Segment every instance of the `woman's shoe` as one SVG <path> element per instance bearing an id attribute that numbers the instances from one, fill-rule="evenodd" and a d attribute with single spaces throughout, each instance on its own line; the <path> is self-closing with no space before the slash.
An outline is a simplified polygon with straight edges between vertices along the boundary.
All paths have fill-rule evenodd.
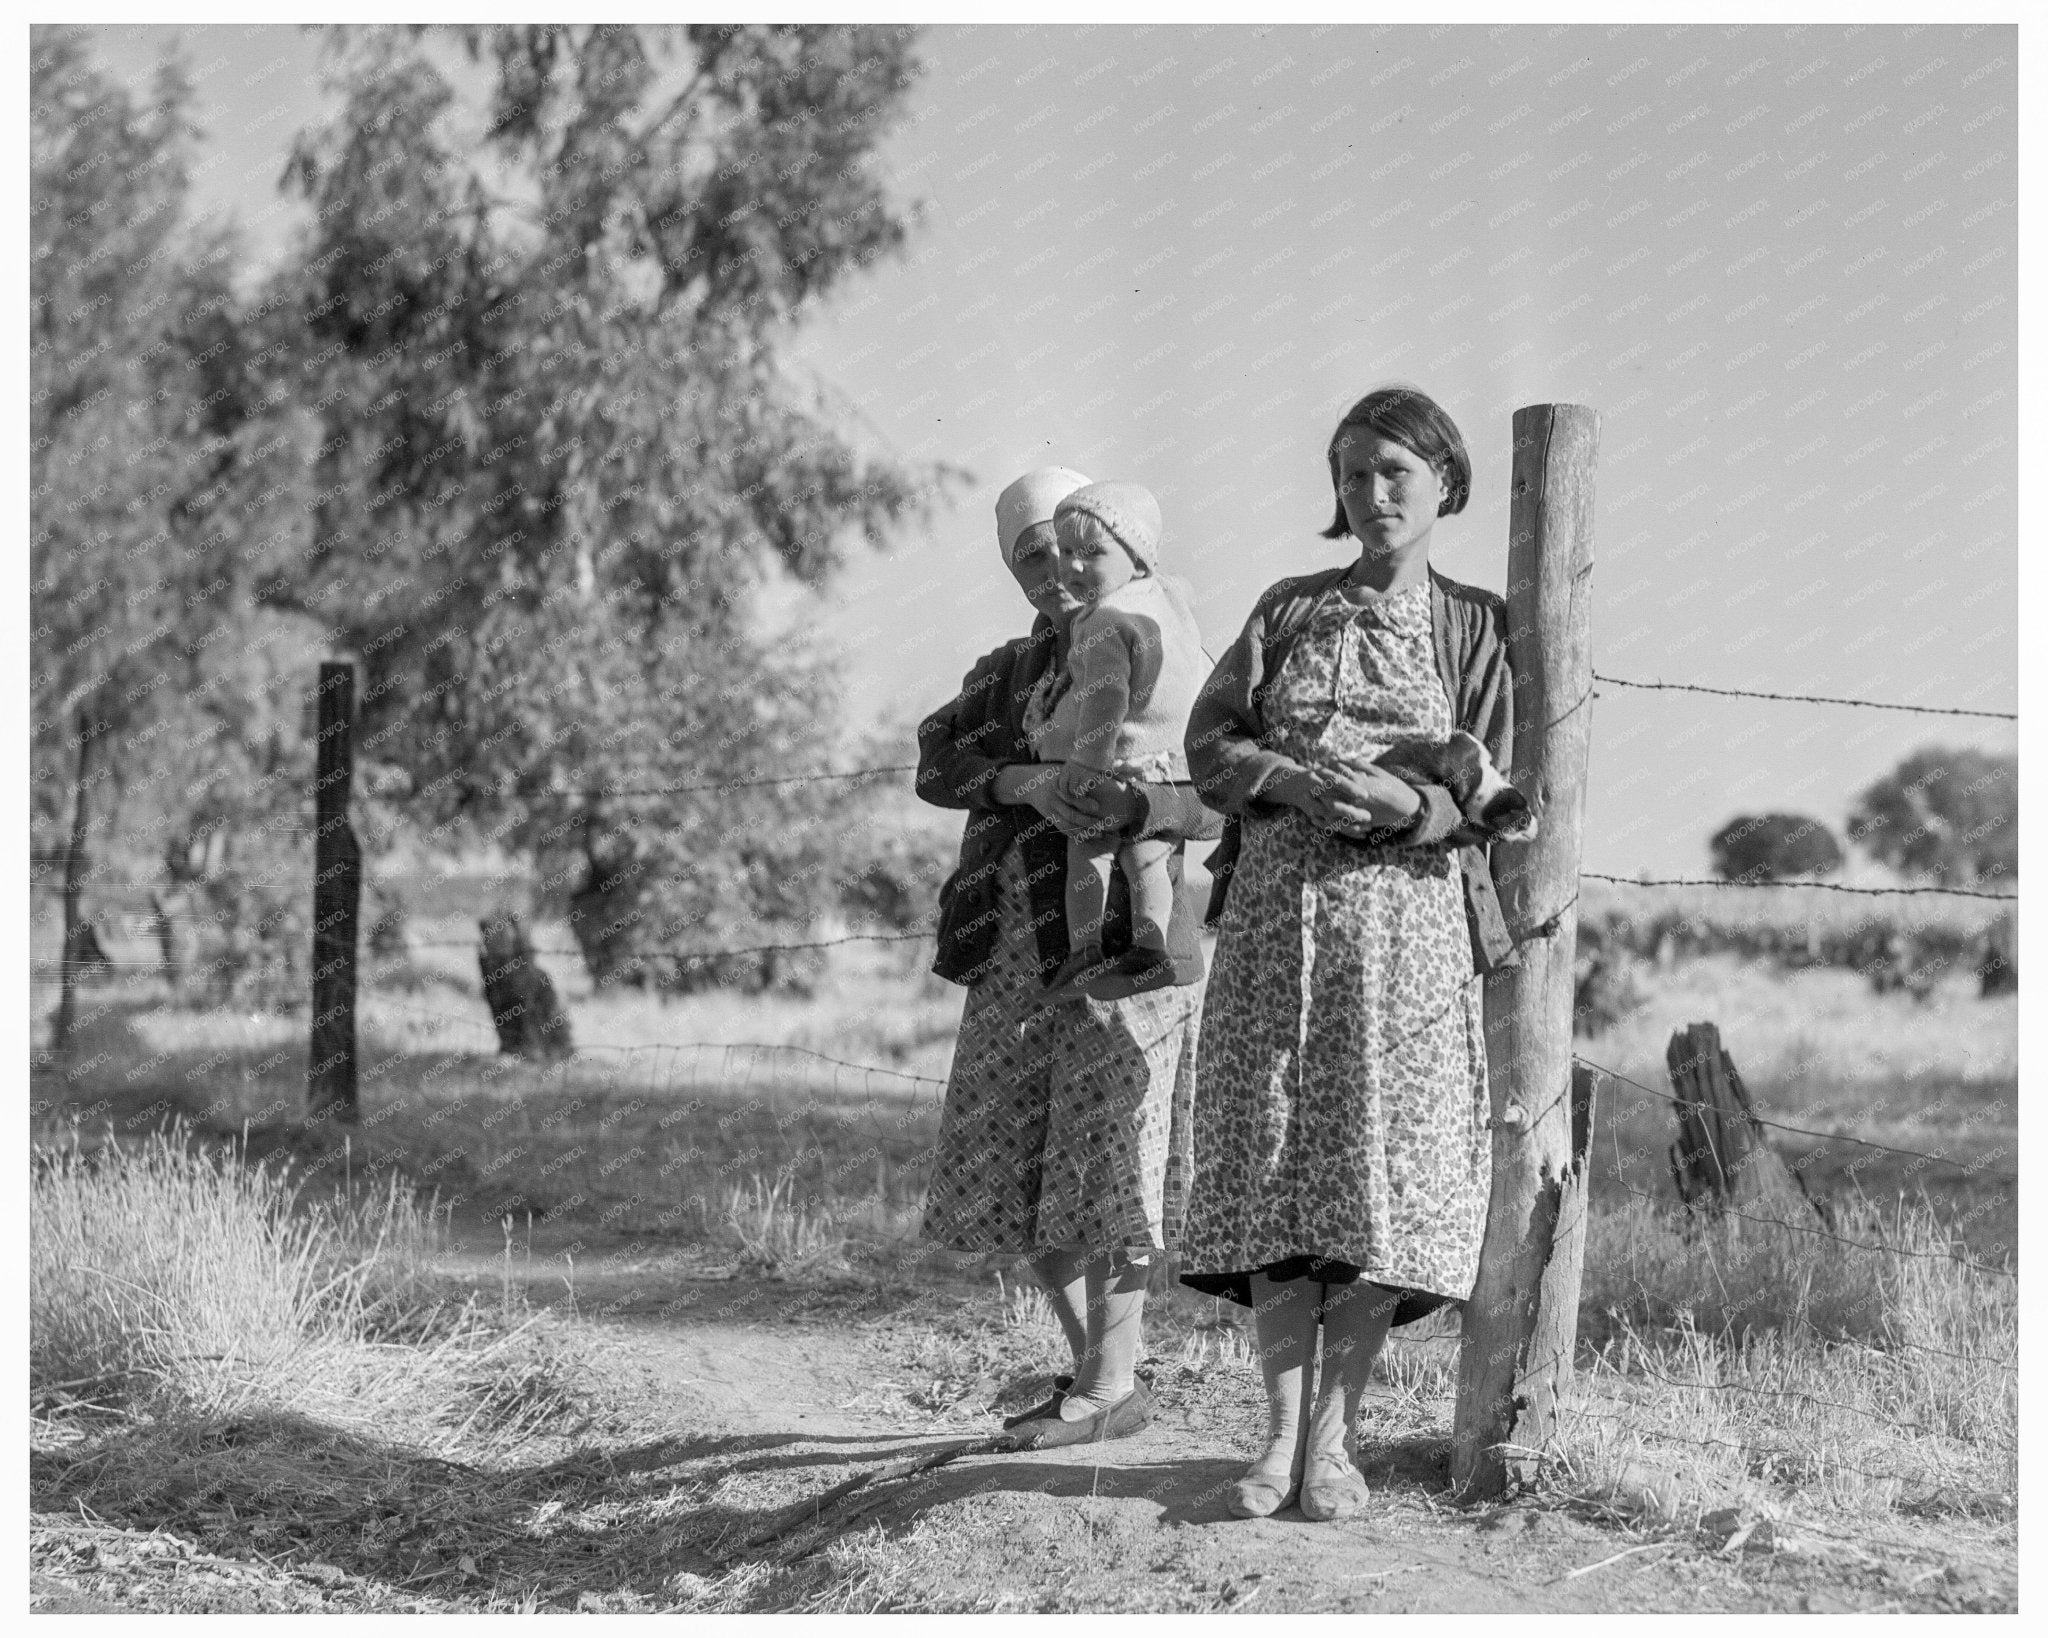
<path id="1" fill-rule="evenodd" d="M 1235 1482 L 1232 1486 L 1228 1500 L 1229 1511 L 1238 1518 L 1253 1518 L 1271 1516 L 1296 1501 L 1302 1491 L 1299 1481 L 1292 1482 L 1284 1491 L 1275 1481 L 1261 1477 L 1248 1477 Z"/>
<path id="2" fill-rule="evenodd" d="M 1066 1393 L 1072 1386 L 1074 1378 L 1070 1375 L 1062 1374 L 1052 1378 L 1053 1392 L 1047 1400 L 1029 1410 L 1006 1418 L 1003 1423 L 1005 1430 L 1012 1429 L 1028 1422 L 1057 1418 Z"/>
<path id="3" fill-rule="evenodd" d="M 1370 1498 L 1370 1490 L 1348 1454 L 1335 1458 L 1310 1450 L 1300 1492 L 1300 1506 L 1304 1517 L 1316 1521 L 1326 1521 L 1351 1516 L 1363 1510 Z"/>

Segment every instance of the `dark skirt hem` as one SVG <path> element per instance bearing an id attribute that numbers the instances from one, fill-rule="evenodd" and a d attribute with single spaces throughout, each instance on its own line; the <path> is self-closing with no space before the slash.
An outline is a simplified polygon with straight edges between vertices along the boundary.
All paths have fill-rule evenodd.
<path id="1" fill-rule="evenodd" d="M 1348 1284 L 1367 1276 L 1364 1270 L 1350 1263 L 1307 1253 L 1274 1261 L 1257 1269 L 1211 1272 L 1182 1272 L 1179 1283 L 1209 1296 L 1225 1298 L 1241 1306 L 1252 1307 L 1250 1284 L 1253 1274 L 1261 1274 L 1279 1283 L 1303 1278 L 1329 1284 Z M 1462 1299 L 1410 1288 L 1396 1288 L 1400 1293 L 1390 1326 L 1408 1325 Z"/>

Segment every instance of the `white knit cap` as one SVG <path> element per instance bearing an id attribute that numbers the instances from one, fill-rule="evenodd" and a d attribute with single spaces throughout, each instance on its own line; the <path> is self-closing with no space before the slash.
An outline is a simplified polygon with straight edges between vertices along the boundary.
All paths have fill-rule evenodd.
<path id="1" fill-rule="evenodd" d="M 1115 536 L 1135 562 L 1148 571 L 1157 573 L 1162 519 L 1159 504 L 1150 491 L 1137 483 L 1114 481 L 1088 485 L 1065 496 L 1058 504 L 1059 513 L 1079 512 L 1093 517 Z"/>
<path id="2" fill-rule="evenodd" d="M 1051 466 L 1033 470 L 1016 479 L 999 496 L 996 503 L 999 545 L 1005 564 L 1011 563 L 1018 538 L 1032 525 L 1052 522 L 1057 504 L 1069 494 L 1090 484 L 1091 480 L 1084 475 L 1065 467 Z"/>

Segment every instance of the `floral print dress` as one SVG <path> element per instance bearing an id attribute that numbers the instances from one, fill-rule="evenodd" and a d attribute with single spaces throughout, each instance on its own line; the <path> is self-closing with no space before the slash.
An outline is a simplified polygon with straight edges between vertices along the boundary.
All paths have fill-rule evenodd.
<path id="1" fill-rule="evenodd" d="M 1206 992 L 1196 1082 L 1195 1163 L 1181 1278 L 1192 1287 L 1249 1302 L 1249 1273 L 1340 1281 L 1361 1277 L 1405 1292 L 1395 1324 L 1470 1296 L 1490 1187 L 1489 1099 L 1482 1007 L 1454 853 L 1439 848 L 1368 847 L 1319 829 L 1295 809 L 1248 816 Z M 1398 737 L 1444 737 L 1454 724 L 1435 661 L 1427 583 L 1357 606 L 1333 590 L 1310 617 L 1263 699 L 1264 744 L 1305 764 L 1376 756 Z"/>

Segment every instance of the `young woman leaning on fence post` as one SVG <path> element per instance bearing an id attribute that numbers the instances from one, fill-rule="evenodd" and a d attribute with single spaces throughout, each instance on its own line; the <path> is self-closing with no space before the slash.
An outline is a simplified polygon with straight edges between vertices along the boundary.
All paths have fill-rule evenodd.
<path id="1" fill-rule="evenodd" d="M 1154 1412 L 1149 1388 L 1135 1373 L 1150 1260 L 1176 1246 L 1191 1165 L 1190 1116 L 1202 962 L 1196 912 L 1180 882 L 1182 841 L 1217 837 L 1222 823 L 1185 785 L 1105 781 L 1076 802 L 1062 794 L 1058 766 L 1033 762 L 1028 734 L 1049 708 L 1048 692 L 1064 664 L 1068 626 L 1082 606 L 1062 579 L 1052 521 L 1057 503 L 1090 481 L 1064 468 L 1041 468 L 1015 481 L 997 501 L 998 539 L 1005 565 L 1038 614 L 1029 634 L 1006 642 L 974 665 L 957 696 L 919 725 L 918 794 L 935 805 L 969 811 L 958 868 L 941 889 L 936 973 L 969 987 L 947 1089 L 922 1229 L 926 1242 L 957 1251 L 1022 1255 L 1046 1290 L 1073 1354 L 1073 1371 L 1050 1401 L 1010 1423 L 1039 1446 L 1122 1437 L 1147 1424 Z M 1167 942 L 1172 984 L 1115 1000 L 1047 999 L 1043 984 L 1070 956 L 1065 904 L 1067 841 L 1107 825 L 1127 841 L 1156 837 L 1176 844 L 1168 864 L 1175 895 Z M 1112 957 L 1130 946 L 1131 897 L 1121 872 L 1112 872 L 1100 943 Z"/>
<path id="2" fill-rule="evenodd" d="M 1202 691 L 1185 742 L 1196 788 L 1231 821 L 1216 857 L 1210 920 L 1222 919 L 1205 1009 L 1197 1082 L 1194 1180 L 1180 1276 L 1186 1285 L 1251 1306 L 1269 1402 L 1269 1446 L 1231 1493 L 1240 1516 L 1270 1515 L 1296 1498 L 1311 1519 L 1354 1512 L 1366 1498 L 1352 1439 L 1363 1386 L 1388 1332 L 1472 1291 L 1490 1187 L 1489 1095 L 1480 974 L 1514 959 L 1485 857 L 1448 789 L 1409 783 L 1369 764 L 1395 740 L 1473 733 L 1501 772 L 1511 769 L 1512 693 L 1502 599 L 1437 574 L 1427 560 L 1436 519 L 1464 508 L 1472 476 L 1462 437 L 1444 410 L 1418 391 L 1394 387 L 1369 394 L 1343 416 L 1327 452 L 1338 510 L 1325 536 L 1357 540 L 1353 563 L 1269 587 Z"/>

